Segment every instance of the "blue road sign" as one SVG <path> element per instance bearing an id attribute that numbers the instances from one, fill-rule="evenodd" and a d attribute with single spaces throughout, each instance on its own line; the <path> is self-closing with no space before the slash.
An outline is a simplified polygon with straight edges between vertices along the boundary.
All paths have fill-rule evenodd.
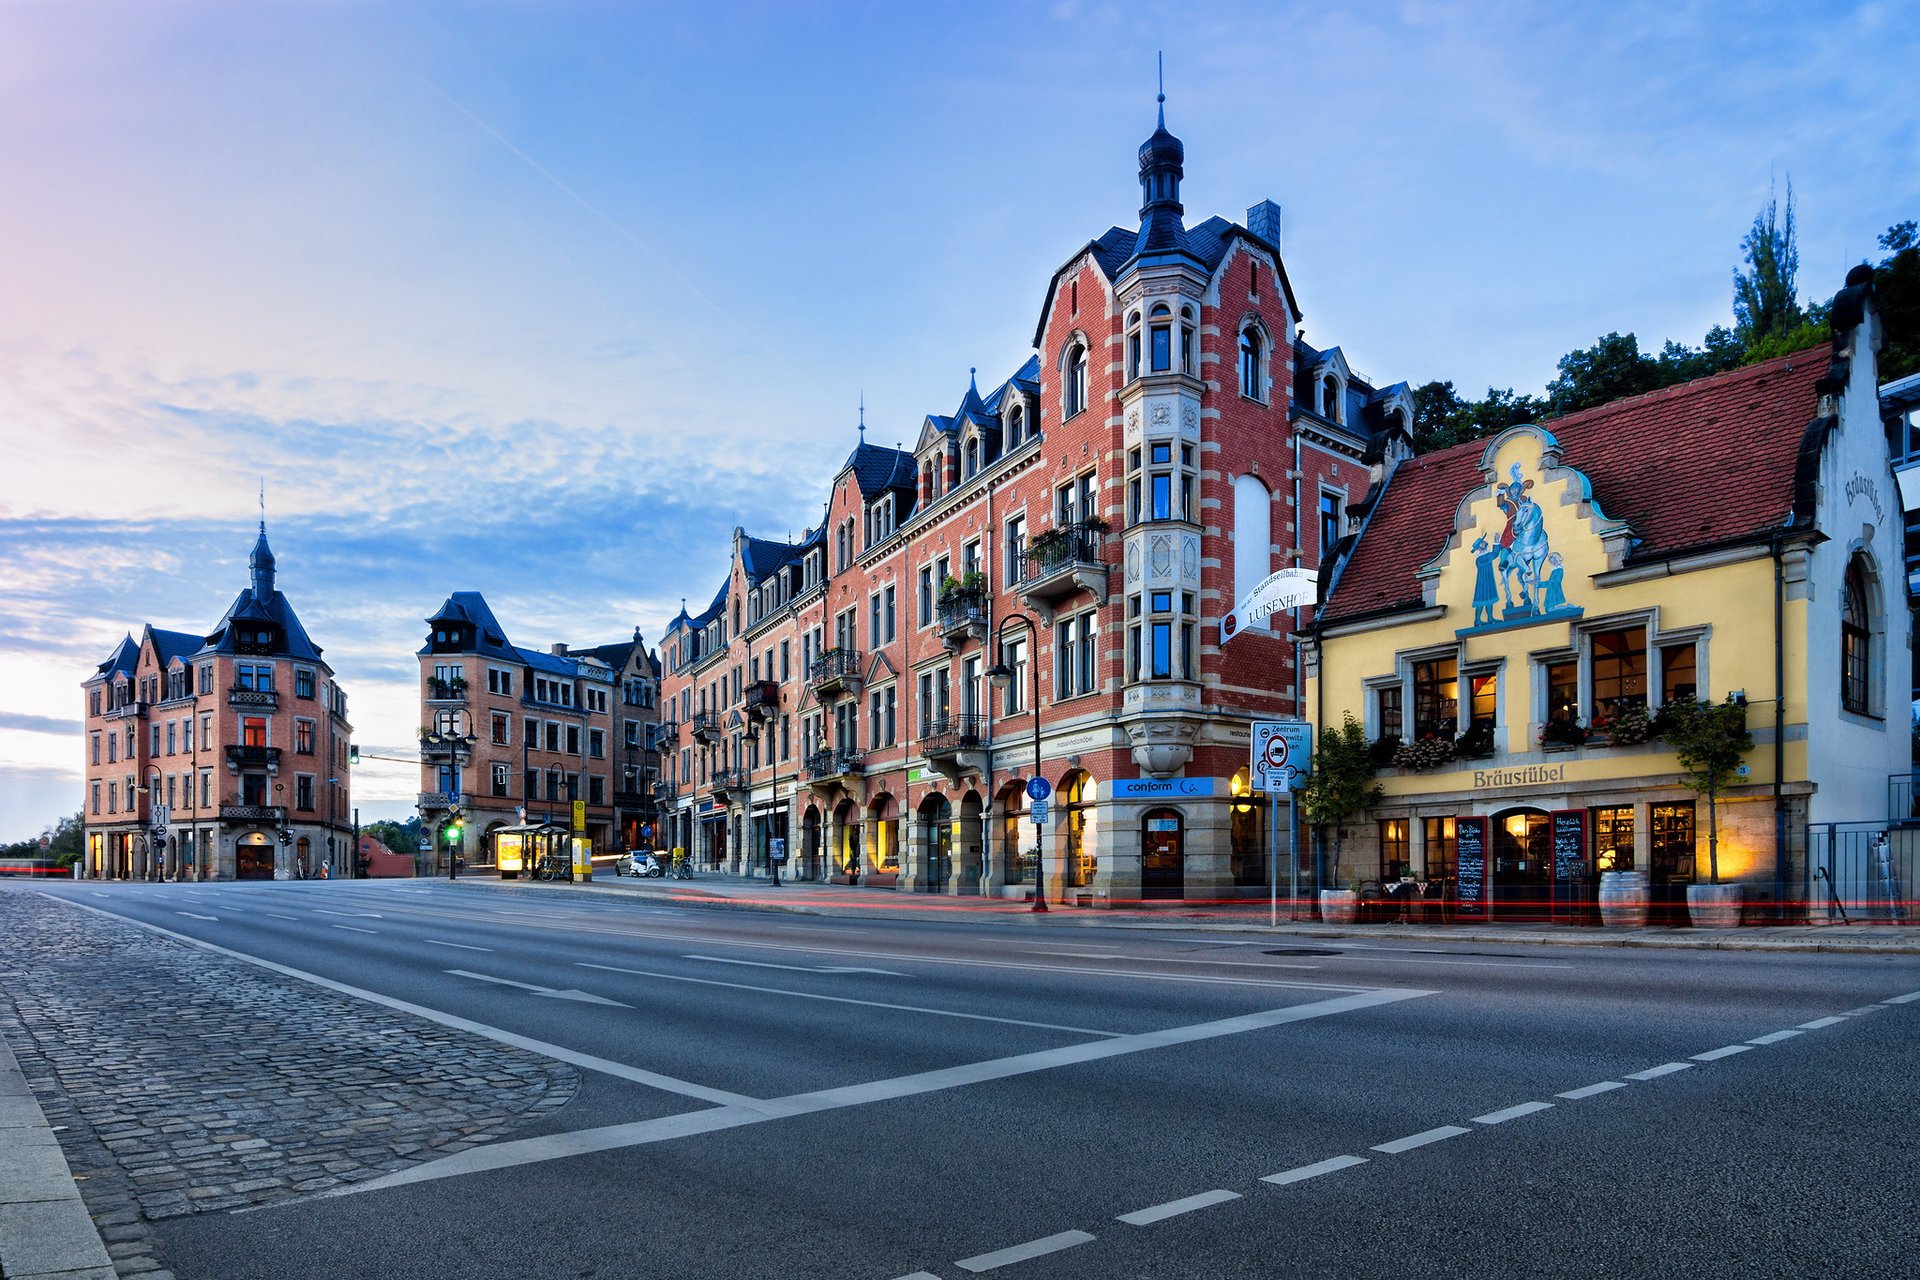
<path id="1" fill-rule="evenodd" d="M 1042 777 L 1036 776 L 1027 782 L 1025 790 L 1029 798 L 1036 801 L 1044 801 L 1051 795 L 1051 785 Z"/>

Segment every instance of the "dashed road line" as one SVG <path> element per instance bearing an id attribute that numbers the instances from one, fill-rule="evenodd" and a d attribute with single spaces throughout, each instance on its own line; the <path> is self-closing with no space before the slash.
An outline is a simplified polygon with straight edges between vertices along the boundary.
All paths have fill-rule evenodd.
<path id="1" fill-rule="evenodd" d="M 1692 1060 L 1699 1062 L 1709 1062 L 1718 1060 L 1741 1053 L 1750 1051 L 1754 1046 L 1750 1044 L 1733 1044 L 1698 1054 L 1692 1055 Z"/>
<path id="2" fill-rule="evenodd" d="M 1222 1189 L 1217 1189 L 1118 1216 L 1116 1220 L 1137 1226 L 1144 1226 L 1209 1207 L 1242 1198 L 1240 1193 Z"/>
<path id="3" fill-rule="evenodd" d="M 427 938 L 422 941 L 436 945 L 446 946 L 475 951 L 490 953 L 495 949 L 448 941 Z"/>
<path id="4" fill-rule="evenodd" d="M 349 931 L 359 932 L 365 934 L 376 934 L 378 931 L 352 926 L 336 925 L 332 925 L 333 928 Z"/>
<path id="5" fill-rule="evenodd" d="M 1888 998 L 1880 1003 L 1891 1005 L 1897 1005 L 1920 1001 L 1920 990 Z"/>
<path id="6" fill-rule="evenodd" d="M 177 914 L 204 921 L 217 921 L 219 917 L 184 911 L 176 911 Z"/>
<path id="7" fill-rule="evenodd" d="M 1581 1100 L 1614 1090 L 1628 1087 L 1625 1083 L 1616 1081 L 1604 1081 L 1599 1083 L 1556 1094 L 1556 1097 L 1569 1100 Z"/>
<path id="8" fill-rule="evenodd" d="M 1473 1123 L 1485 1125 L 1494 1125 L 1552 1108 L 1554 1104 L 1536 1101 L 1530 1101 L 1472 1118 Z"/>
<path id="9" fill-rule="evenodd" d="M 1454 1125 L 1446 1125 L 1373 1146 L 1371 1150 L 1387 1154 L 1398 1154 L 1437 1142 L 1470 1133 L 1470 1129 Z"/>
<path id="10" fill-rule="evenodd" d="M 1642 1082 L 1648 1081 L 1692 1068 L 1694 1064 L 1690 1062 L 1669 1062 L 1638 1072 L 1627 1075 L 1626 1080 Z"/>
<path id="11" fill-rule="evenodd" d="M 1800 1030 L 1810 1030 L 1821 1029 L 1843 1023 L 1846 1019 L 1836 1016 L 1829 1016 L 1810 1021 L 1806 1023 L 1798 1024 Z"/>
<path id="12" fill-rule="evenodd" d="M 1752 1038 L 1747 1042 L 1752 1045 L 1761 1046 L 1774 1044 L 1804 1034 L 1800 1029 L 1787 1029 Z"/>
<path id="13" fill-rule="evenodd" d="M 264 913 L 273 918 L 284 920 L 297 922 L 299 918 L 275 913 Z"/>
<path id="14" fill-rule="evenodd" d="M 1366 1158 L 1349 1155 L 1340 1155 L 1311 1164 L 1294 1168 L 1275 1174 L 1262 1176 L 1261 1181 L 1277 1185 L 1288 1185 L 1370 1162 Z"/>
<path id="15" fill-rule="evenodd" d="M 979 1273 L 1035 1258 L 1093 1241 L 1096 1237 L 1084 1231 L 1070 1230 L 1037 1240 L 957 1261 L 954 1265 L 964 1270 Z"/>
<path id="16" fill-rule="evenodd" d="M 1885 1006 L 1878 1003 L 1875 1003 L 1844 1011 L 1840 1016 L 1845 1017 L 1859 1017 L 1882 1011 Z"/>

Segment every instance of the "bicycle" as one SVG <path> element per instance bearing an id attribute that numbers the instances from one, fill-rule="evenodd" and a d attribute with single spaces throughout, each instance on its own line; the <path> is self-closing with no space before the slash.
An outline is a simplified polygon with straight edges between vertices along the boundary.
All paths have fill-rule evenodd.
<path id="1" fill-rule="evenodd" d="M 567 856 L 558 854 L 552 854 L 541 857 L 535 873 L 537 879 L 545 883 L 571 879 L 571 866 Z"/>

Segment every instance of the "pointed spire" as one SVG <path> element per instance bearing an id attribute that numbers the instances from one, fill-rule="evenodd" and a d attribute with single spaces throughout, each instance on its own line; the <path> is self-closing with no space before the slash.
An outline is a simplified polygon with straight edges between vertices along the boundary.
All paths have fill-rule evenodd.
<path id="1" fill-rule="evenodd" d="M 1166 129 L 1164 107 L 1164 73 L 1162 60 L 1156 130 L 1139 149 L 1139 180 L 1142 188 L 1141 227 L 1135 250 L 1136 254 L 1181 248 L 1183 233 L 1182 214 L 1179 187 L 1183 173 L 1184 147 L 1180 140 Z"/>
<path id="2" fill-rule="evenodd" d="M 1165 96 L 1164 89 L 1164 51 L 1157 51 L 1158 79 L 1159 83 L 1157 101 L 1158 105 L 1158 130 L 1165 130 L 1164 109 Z"/>
<path id="3" fill-rule="evenodd" d="M 859 406 L 859 434 L 860 442 L 864 445 L 864 433 L 865 429 L 864 418 L 864 393 L 863 388 L 860 393 Z"/>

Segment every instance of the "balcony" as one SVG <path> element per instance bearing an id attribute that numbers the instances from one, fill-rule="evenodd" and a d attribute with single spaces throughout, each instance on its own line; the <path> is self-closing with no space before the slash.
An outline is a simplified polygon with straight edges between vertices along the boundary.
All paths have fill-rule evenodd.
<path id="1" fill-rule="evenodd" d="M 770 719 L 777 715 L 780 701 L 780 687 L 776 681 L 759 681 L 748 685 L 745 690 L 745 708 L 749 716 Z"/>
<path id="2" fill-rule="evenodd" d="M 723 769 L 715 772 L 711 777 L 710 788 L 716 799 L 723 799 L 727 796 L 746 793 L 750 785 L 748 776 L 744 771 L 737 769 Z"/>
<path id="3" fill-rule="evenodd" d="M 445 810 L 453 807 L 453 799 L 449 793 L 436 791 L 418 793 L 417 808 L 423 811 Z"/>
<path id="4" fill-rule="evenodd" d="M 468 685 L 464 678 L 457 677 L 450 680 L 443 680 L 436 677 L 429 677 L 426 682 L 426 701 L 430 703 L 463 704 L 467 701 Z"/>
<path id="5" fill-rule="evenodd" d="M 271 712 L 278 709 L 278 699 L 277 692 L 271 688 L 247 688 L 236 686 L 228 690 L 228 702 L 231 707 L 263 710 Z"/>
<path id="6" fill-rule="evenodd" d="M 218 812 L 219 821 L 225 823 L 281 826 L 285 824 L 286 810 L 280 806 L 248 805 L 221 805 Z"/>
<path id="7" fill-rule="evenodd" d="M 983 749 L 987 733 L 987 716 L 974 714 L 949 716 L 932 722 L 921 739 L 920 746 L 922 754 L 931 760 L 937 757 L 951 758 L 962 752 Z"/>
<path id="8" fill-rule="evenodd" d="M 1106 601 L 1108 568 L 1101 556 L 1102 539 L 1108 528 L 1104 521 L 1086 521 L 1059 526 L 1036 536 L 1029 545 L 1018 589 L 1027 605 L 1047 624 L 1051 625 L 1054 604 L 1082 592 L 1091 592 L 1100 605 Z"/>
<path id="9" fill-rule="evenodd" d="M 809 783 L 822 786 L 862 776 L 865 768 L 863 755 L 856 751 L 824 749 L 808 754 L 804 763 L 804 770 Z"/>
<path id="10" fill-rule="evenodd" d="M 108 708 L 103 714 L 104 719 L 116 719 L 140 717 L 145 715 L 147 711 L 147 703 L 139 701 L 131 701 L 118 706 Z"/>
<path id="11" fill-rule="evenodd" d="M 950 650 L 958 650 L 971 640 L 985 641 L 987 626 L 987 601 L 985 587 L 958 587 L 942 592 L 936 607 L 943 645 Z"/>
<path id="12" fill-rule="evenodd" d="M 717 713 L 709 711 L 699 711 L 694 713 L 690 719 L 691 735 L 695 742 L 710 744 L 719 742 L 723 735 L 720 719 Z"/>
<path id="13" fill-rule="evenodd" d="M 860 652 L 850 647 L 836 647 L 827 650 L 813 662 L 809 672 L 809 683 L 817 698 L 825 699 L 843 693 L 856 697 L 863 686 L 863 673 Z"/>
<path id="14" fill-rule="evenodd" d="M 663 808 L 673 805 L 679 797 L 679 789 L 676 783 L 670 782 L 656 782 L 652 789 L 652 797 L 656 807 Z"/>
<path id="15" fill-rule="evenodd" d="M 281 749 L 267 746 L 227 745 L 225 751 L 229 765 L 236 769 L 255 768 L 264 768 L 271 772 L 277 772 L 280 763 Z"/>

